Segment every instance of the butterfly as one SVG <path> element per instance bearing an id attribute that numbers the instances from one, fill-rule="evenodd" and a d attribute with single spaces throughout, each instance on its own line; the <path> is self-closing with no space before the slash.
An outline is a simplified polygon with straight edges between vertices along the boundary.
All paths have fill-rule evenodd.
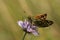
<path id="1" fill-rule="evenodd" d="M 35 20 L 34 21 L 35 25 L 39 27 L 48 27 L 53 24 L 53 21 L 45 19 L 47 18 L 47 14 L 43 14 L 35 16 Z"/>

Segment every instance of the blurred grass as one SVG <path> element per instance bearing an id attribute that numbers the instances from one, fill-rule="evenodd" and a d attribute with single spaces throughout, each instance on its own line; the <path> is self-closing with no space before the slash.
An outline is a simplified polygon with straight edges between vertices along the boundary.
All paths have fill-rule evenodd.
<path id="1" fill-rule="evenodd" d="M 59 27 L 60 23 L 60 18 L 59 20 L 60 14 L 60 0 L 0 0 L 0 40 L 22 40 L 22 36 L 23 38 L 24 33 L 21 28 L 17 25 L 17 21 L 19 20 L 23 20 L 23 18 L 24 18 L 31 14 L 32 16 L 42 13 L 40 14 L 47 13 L 48 14 L 48 18 L 46 18 L 54 21 L 54 24 L 51 26 L 47 28 L 38 28 L 38 32 L 40 33 L 39 37 L 36 37 L 30 34 L 27 34 L 25 40 L 60 40 L 60 25 Z M 25 14 L 24 12 L 25 10 Z"/>

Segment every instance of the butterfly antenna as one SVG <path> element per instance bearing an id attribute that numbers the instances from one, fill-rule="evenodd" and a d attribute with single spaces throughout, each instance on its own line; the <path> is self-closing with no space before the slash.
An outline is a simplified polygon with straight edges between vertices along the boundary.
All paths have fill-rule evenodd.
<path id="1" fill-rule="evenodd" d="M 24 40 L 27 33 L 26 31 L 25 33 L 22 40 Z"/>

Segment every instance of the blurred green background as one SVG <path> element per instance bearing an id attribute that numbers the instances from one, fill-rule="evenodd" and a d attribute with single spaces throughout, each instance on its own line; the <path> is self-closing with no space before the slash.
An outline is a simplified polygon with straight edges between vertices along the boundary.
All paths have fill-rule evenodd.
<path id="1" fill-rule="evenodd" d="M 22 40 L 24 33 L 21 28 L 17 25 L 17 21 L 20 20 L 24 20 L 25 17 L 30 16 L 28 15 L 34 16 L 41 13 L 41 14 L 45 13 L 49 14 L 48 15 L 47 19 L 54 21 L 54 24 L 49 27 L 45 28 L 38 28 L 38 32 L 41 34 L 37 37 L 33 36 L 34 35 L 28 34 L 26 35 L 25 40 L 60 40 L 60 0 L 0 0 L 0 40 Z"/>

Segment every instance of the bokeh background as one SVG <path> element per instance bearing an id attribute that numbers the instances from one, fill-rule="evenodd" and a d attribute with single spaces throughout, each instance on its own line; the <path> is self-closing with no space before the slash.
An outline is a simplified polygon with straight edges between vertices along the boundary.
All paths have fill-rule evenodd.
<path id="1" fill-rule="evenodd" d="M 47 13 L 48 15 L 47 19 L 54 21 L 54 24 L 46 28 L 38 28 L 38 32 L 41 34 L 37 37 L 36 37 L 31 34 L 27 34 L 25 38 L 25 40 L 60 40 L 60 0 L 0 0 L 0 40 L 22 40 L 24 33 L 21 28 L 17 25 L 17 21 L 20 20 L 24 20 L 27 16 L 31 15 L 32 16 L 36 16 L 34 15 L 40 14 Z"/>

